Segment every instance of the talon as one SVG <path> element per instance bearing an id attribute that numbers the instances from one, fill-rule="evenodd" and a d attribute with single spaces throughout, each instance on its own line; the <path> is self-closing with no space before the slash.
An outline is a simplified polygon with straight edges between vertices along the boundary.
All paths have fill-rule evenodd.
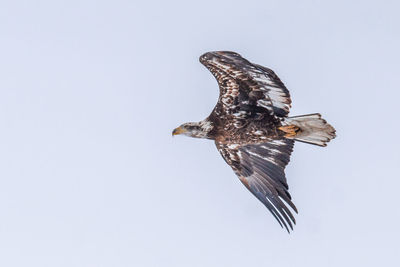
<path id="1" fill-rule="evenodd" d="M 293 125 L 288 125 L 286 126 L 282 126 L 278 128 L 280 130 L 286 133 L 284 136 L 288 138 L 292 138 L 295 137 L 300 130 L 301 129 L 297 126 Z"/>

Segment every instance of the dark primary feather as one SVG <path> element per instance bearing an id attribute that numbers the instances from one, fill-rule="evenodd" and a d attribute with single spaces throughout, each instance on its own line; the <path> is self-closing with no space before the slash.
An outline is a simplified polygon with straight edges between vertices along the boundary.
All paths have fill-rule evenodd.
<path id="1" fill-rule="evenodd" d="M 206 53 L 200 57 L 200 62 L 207 67 L 217 80 L 220 88 L 220 94 L 218 103 L 214 110 L 218 116 L 229 116 L 233 119 L 245 119 L 257 117 L 257 115 L 267 115 L 281 117 L 287 117 L 291 103 L 289 92 L 277 75 L 272 70 L 250 62 L 235 52 L 221 51 L 219 52 L 210 52 Z"/>
<path id="2" fill-rule="evenodd" d="M 295 223 L 295 219 L 289 208 L 285 204 L 289 205 L 297 214 L 297 210 L 291 199 L 284 171 L 285 166 L 288 164 L 293 147 L 294 140 L 273 140 L 266 143 L 240 146 L 238 145 L 215 143 L 218 149 L 225 160 L 233 169 L 243 184 L 267 207 L 280 224 L 289 231 L 289 226 L 292 230 Z"/>

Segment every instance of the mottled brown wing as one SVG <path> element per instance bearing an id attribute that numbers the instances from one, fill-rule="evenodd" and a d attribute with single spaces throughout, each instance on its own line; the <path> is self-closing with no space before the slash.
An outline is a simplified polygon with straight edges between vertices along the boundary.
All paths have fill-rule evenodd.
<path id="1" fill-rule="evenodd" d="M 291 199 L 291 197 L 288 191 L 288 186 L 284 171 L 284 169 L 289 162 L 291 153 L 293 149 L 294 140 L 274 140 L 267 143 L 252 145 L 241 146 L 233 144 L 228 145 L 216 143 L 217 148 L 225 160 L 232 168 L 241 181 L 270 211 L 282 227 L 284 227 L 289 231 L 288 225 L 292 230 L 295 223 L 295 219 L 290 210 L 286 205 L 287 203 L 297 214 L 297 210 Z"/>
<path id="2" fill-rule="evenodd" d="M 215 76 L 220 88 L 220 93 L 219 100 L 214 110 L 217 116 L 227 116 L 232 119 L 246 119 L 250 117 L 256 117 L 260 114 L 281 117 L 287 117 L 291 103 L 289 92 L 279 78 L 272 70 L 250 62 L 235 52 L 221 51 L 219 52 L 210 52 L 206 53 L 200 57 L 200 62 L 209 69 L 210 72 Z"/>

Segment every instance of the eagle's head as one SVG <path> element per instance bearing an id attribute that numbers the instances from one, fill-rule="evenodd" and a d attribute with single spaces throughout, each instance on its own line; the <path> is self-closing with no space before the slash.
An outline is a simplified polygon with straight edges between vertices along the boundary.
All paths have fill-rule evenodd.
<path id="1" fill-rule="evenodd" d="M 185 123 L 178 127 L 173 130 L 172 134 L 173 136 L 178 135 L 185 135 L 190 137 L 201 138 L 210 138 L 209 134 L 213 128 L 212 122 L 208 120 L 204 120 L 200 122 L 191 122 Z"/>

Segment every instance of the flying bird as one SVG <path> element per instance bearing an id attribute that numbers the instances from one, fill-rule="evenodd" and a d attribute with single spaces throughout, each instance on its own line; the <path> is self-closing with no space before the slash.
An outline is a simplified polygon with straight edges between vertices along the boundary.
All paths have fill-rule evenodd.
<path id="1" fill-rule="evenodd" d="M 209 116 L 202 121 L 185 123 L 173 130 L 172 135 L 183 135 L 214 140 L 218 150 L 226 162 L 232 169 L 247 189 L 265 205 L 282 227 L 285 227 L 288 232 L 296 222 L 291 210 L 297 213 L 297 209 L 291 200 L 291 196 L 288 191 L 288 185 L 284 170 L 289 161 L 295 140 L 323 147 L 335 136 L 335 129 L 329 124 L 317 113 L 298 116 L 288 117 L 291 101 L 289 91 L 275 73 L 270 69 L 250 62 L 237 53 L 226 51 L 204 53 L 200 58 L 200 62 L 211 72 L 218 82 L 220 92 L 217 104 Z"/>

